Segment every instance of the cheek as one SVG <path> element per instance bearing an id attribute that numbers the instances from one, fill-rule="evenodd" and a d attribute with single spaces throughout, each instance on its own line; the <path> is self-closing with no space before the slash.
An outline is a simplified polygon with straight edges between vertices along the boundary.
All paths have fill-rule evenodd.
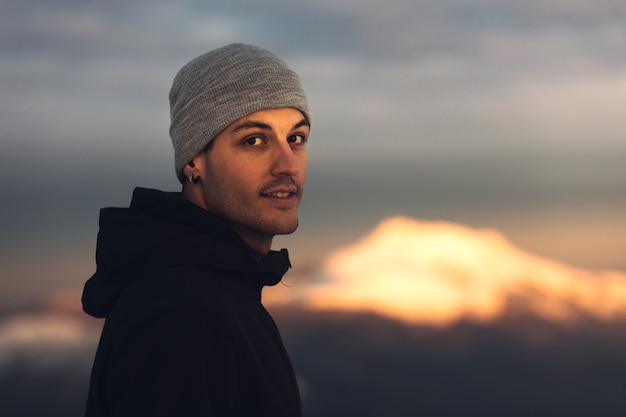
<path id="1" fill-rule="evenodd" d="M 227 192 L 234 195 L 237 194 L 245 195 L 255 190 L 258 185 L 259 173 L 250 168 L 250 166 L 245 164 L 231 164 L 233 165 L 223 167 L 223 170 L 220 175 L 221 179 L 221 188 Z"/>
<path id="2" fill-rule="evenodd" d="M 215 161 L 211 161 L 206 165 L 205 176 L 205 193 L 213 202 L 223 200 L 228 193 L 228 190 L 232 188 L 230 181 L 232 176 L 227 165 Z"/>
<path id="3" fill-rule="evenodd" d="M 300 169 L 303 176 L 305 175 L 307 170 L 308 164 L 308 159 L 306 154 L 304 154 L 301 158 L 299 162 L 300 164 Z"/>

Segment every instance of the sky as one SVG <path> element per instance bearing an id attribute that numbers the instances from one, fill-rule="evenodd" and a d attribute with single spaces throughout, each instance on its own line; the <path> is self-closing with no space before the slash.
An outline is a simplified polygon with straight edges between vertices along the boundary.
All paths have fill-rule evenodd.
<path id="1" fill-rule="evenodd" d="M 260 45 L 275 52 L 300 74 L 311 104 L 313 121 L 309 150 L 309 172 L 301 213 L 301 227 L 295 235 L 276 239 L 276 245 L 289 247 L 294 266 L 317 266 L 336 249 L 356 241 L 389 216 L 401 215 L 424 221 L 446 221 L 479 229 L 495 229 L 521 249 L 573 266 L 593 270 L 626 270 L 626 127 L 626 6 L 619 0 L 436 1 L 414 0 L 218 1 L 107 1 L 1 0 L 0 5 L 0 157 L 0 305 L 17 306 L 57 290 L 80 288 L 93 271 L 99 208 L 127 205 L 134 186 L 176 190 L 180 187 L 174 175 L 167 96 L 175 73 L 191 58 L 233 41 Z"/>

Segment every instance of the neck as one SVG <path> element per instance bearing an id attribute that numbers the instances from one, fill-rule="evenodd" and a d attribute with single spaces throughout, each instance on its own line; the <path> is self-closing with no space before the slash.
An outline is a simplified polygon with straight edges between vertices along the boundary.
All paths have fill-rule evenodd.
<path id="1" fill-rule="evenodd" d="M 236 224 L 232 224 L 232 227 L 236 234 L 238 234 L 246 244 L 247 244 L 253 249 L 260 254 L 266 255 L 270 252 L 273 238 L 273 236 L 271 235 L 260 234 L 251 230 L 247 228 Z"/>
<path id="2" fill-rule="evenodd" d="M 244 242 L 258 253 L 263 255 L 267 255 L 271 249 L 273 235 L 267 235 L 258 233 L 243 226 L 235 224 L 231 224 L 232 228 L 237 235 L 239 235 Z M 189 186 L 189 184 L 185 184 L 182 191 L 182 196 L 193 203 L 207 211 L 207 208 L 202 197 L 202 195 L 199 191 L 200 187 Z"/>
<path id="3" fill-rule="evenodd" d="M 200 191 L 200 187 L 191 186 L 185 181 L 182 188 L 182 197 L 205 209 L 204 205 Z"/>

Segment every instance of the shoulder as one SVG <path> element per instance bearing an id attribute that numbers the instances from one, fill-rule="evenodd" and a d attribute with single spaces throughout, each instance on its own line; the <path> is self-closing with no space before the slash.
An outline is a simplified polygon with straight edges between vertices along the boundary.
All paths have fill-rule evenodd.
<path id="1" fill-rule="evenodd" d="M 167 268 L 146 274 L 138 278 L 124 288 L 110 312 L 105 326 L 116 332 L 126 328 L 142 329 L 156 325 L 161 321 L 168 320 L 169 323 L 181 322 L 182 327 L 188 329 L 190 325 L 207 326 L 210 321 L 226 326 L 237 307 L 237 290 L 232 288 L 227 277 L 212 269 L 199 266 L 184 266 Z"/>
<path id="2" fill-rule="evenodd" d="M 213 268 L 191 265 L 185 265 L 166 268 L 141 276 L 125 288 L 120 297 L 120 303 L 141 304 L 155 308 L 174 309 L 212 309 L 222 304 L 223 299 L 233 295 L 233 292 L 226 276 Z"/>
<path id="3" fill-rule="evenodd" d="M 180 275 L 165 271 L 155 274 L 149 274 L 135 281 L 123 291 L 106 320 L 101 339 L 101 347 L 108 357 L 123 368 L 128 365 L 125 360 L 132 362 L 140 356 L 149 362 L 166 358 L 180 364 L 188 360 L 194 361 L 208 356 L 221 357 L 233 351 L 233 313 L 229 304 L 229 296 L 219 289 L 218 277 L 210 277 L 191 268 L 177 268 L 178 272 L 185 273 Z"/>

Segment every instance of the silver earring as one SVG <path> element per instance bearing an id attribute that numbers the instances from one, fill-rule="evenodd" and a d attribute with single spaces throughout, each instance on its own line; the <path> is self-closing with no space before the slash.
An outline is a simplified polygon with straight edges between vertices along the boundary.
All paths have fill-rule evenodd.
<path id="1" fill-rule="evenodd" d="M 191 184 L 195 184 L 194 177 L 193 178 L 193 173 L 190 173 L 188 177 Z"/>

